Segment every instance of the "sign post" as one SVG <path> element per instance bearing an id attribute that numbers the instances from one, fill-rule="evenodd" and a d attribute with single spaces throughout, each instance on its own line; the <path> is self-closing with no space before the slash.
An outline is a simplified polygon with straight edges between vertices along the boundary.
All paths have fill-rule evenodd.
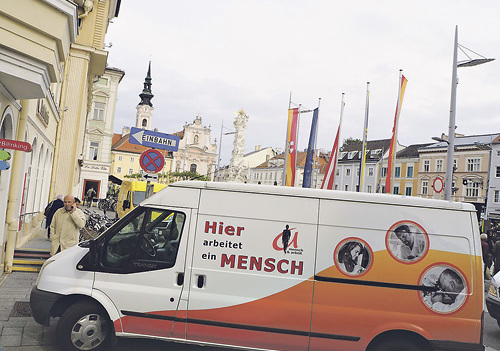
<path id="1" fill-rule="evenodd" d="M 139 161 L 141 168 L 147 173 L 142 177 L 147 180 L 146 191 L 146 198 L 149 198 L 154 192 L 153 190 L 154 186 L 149 179 L 155 178 L 149 173 L 156 175 L 156 179 L 158 179 L 157 173 L 163 169 L 164 165 L 164 157 L 159 151 L 154 149 L 150 149 L 143 152 L 140 157 Z"/>

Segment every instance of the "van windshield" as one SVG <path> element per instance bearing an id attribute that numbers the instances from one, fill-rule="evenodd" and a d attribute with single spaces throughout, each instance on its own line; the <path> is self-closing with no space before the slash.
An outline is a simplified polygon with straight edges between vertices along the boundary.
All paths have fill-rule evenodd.
<path id="1" fill-rule="evenodd" d="M 138 206 L 144 199 L 145 201 L 146 192 L 144 191 L 134 191 L 133 194 L 133 199 L 132 197 L 134 207 Z"/>

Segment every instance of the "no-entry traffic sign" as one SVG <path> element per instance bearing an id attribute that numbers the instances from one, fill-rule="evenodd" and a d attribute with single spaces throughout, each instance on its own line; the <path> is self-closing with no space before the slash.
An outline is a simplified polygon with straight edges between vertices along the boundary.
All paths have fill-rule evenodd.
<path id="1" fill-rule="evenodd" d="M 150 149 L 143 152 L 141 155 L 139 160 L 140 166 L 145 172 L 150 173 L 158 173 L 164 166 L 164 157 L 159 151 L 154 149 Z"/>

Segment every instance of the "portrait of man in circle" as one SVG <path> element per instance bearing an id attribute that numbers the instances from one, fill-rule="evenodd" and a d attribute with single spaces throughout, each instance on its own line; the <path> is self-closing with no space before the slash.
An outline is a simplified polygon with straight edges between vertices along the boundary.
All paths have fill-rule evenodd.
<path id="1" fill-rule="evenodd" d="M 420 227 L 409 222 L 405 222 L 394 226 L 388 233 L 387 244 L 387 248 L 396 259 L 407 262 L 419 261 L 427 253 L 428 247 L 428 238 L 426 233 Z"/>

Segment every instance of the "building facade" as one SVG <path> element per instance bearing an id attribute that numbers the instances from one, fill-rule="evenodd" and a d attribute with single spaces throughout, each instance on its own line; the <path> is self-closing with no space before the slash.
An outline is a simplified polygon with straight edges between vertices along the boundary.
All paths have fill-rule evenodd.
<path id="1" fill-rule="evenodd" d="M 27 143 L 32 147 L 30 152 L 12 149 L 12 144 L 2 144 L 0 147 L 11 154 L 11 159 L 7 161 L 11 168 L 0 171 L 0 228 L 0 275 L 3 271 L 10 272 L 12 267 L 12 258 L 15 247 L 27 241 L 35 228 L 39 225 L 41 218 L 40 213 L 45 207 L 48 200 L 53 158 L 57 141 L 57 128 L 62 118 L 60 108 L 63 97 L 62 88 L 67 57 L 78 35 L 78 14 L 79 8 L 75 3 L 64 0 L 43 1 L 39 0 L 27 0 L 20 3 L 15 1 L 0 0 L 0 138 Z"/>
<path id="2" fill-rule="evenodd" d="M 492 140 L 491 146 L 489 174 L 488 188 L 486 210 L 486 214 L 485 219 L 500 221 L 500 136 Z"/>
<path id="3" fill-rule="evenodd" d="M 76 193 L 79 198 L 84 199 L 85 195 L 91 187 L 95 190 L 96 198 L 105 198 L 108 190 L 108 180 L 112 163 L 111 154 L 115 110 L 117 98 L 118 86 L 125 73 L 120 69 L 108 67 L 103 75 L 93 84 L 91 108 L 87 116 L 84 140 L 83 144 L 84 148 L 80 162 L 81 166 L 80 174 L 79 187 Z"/>

